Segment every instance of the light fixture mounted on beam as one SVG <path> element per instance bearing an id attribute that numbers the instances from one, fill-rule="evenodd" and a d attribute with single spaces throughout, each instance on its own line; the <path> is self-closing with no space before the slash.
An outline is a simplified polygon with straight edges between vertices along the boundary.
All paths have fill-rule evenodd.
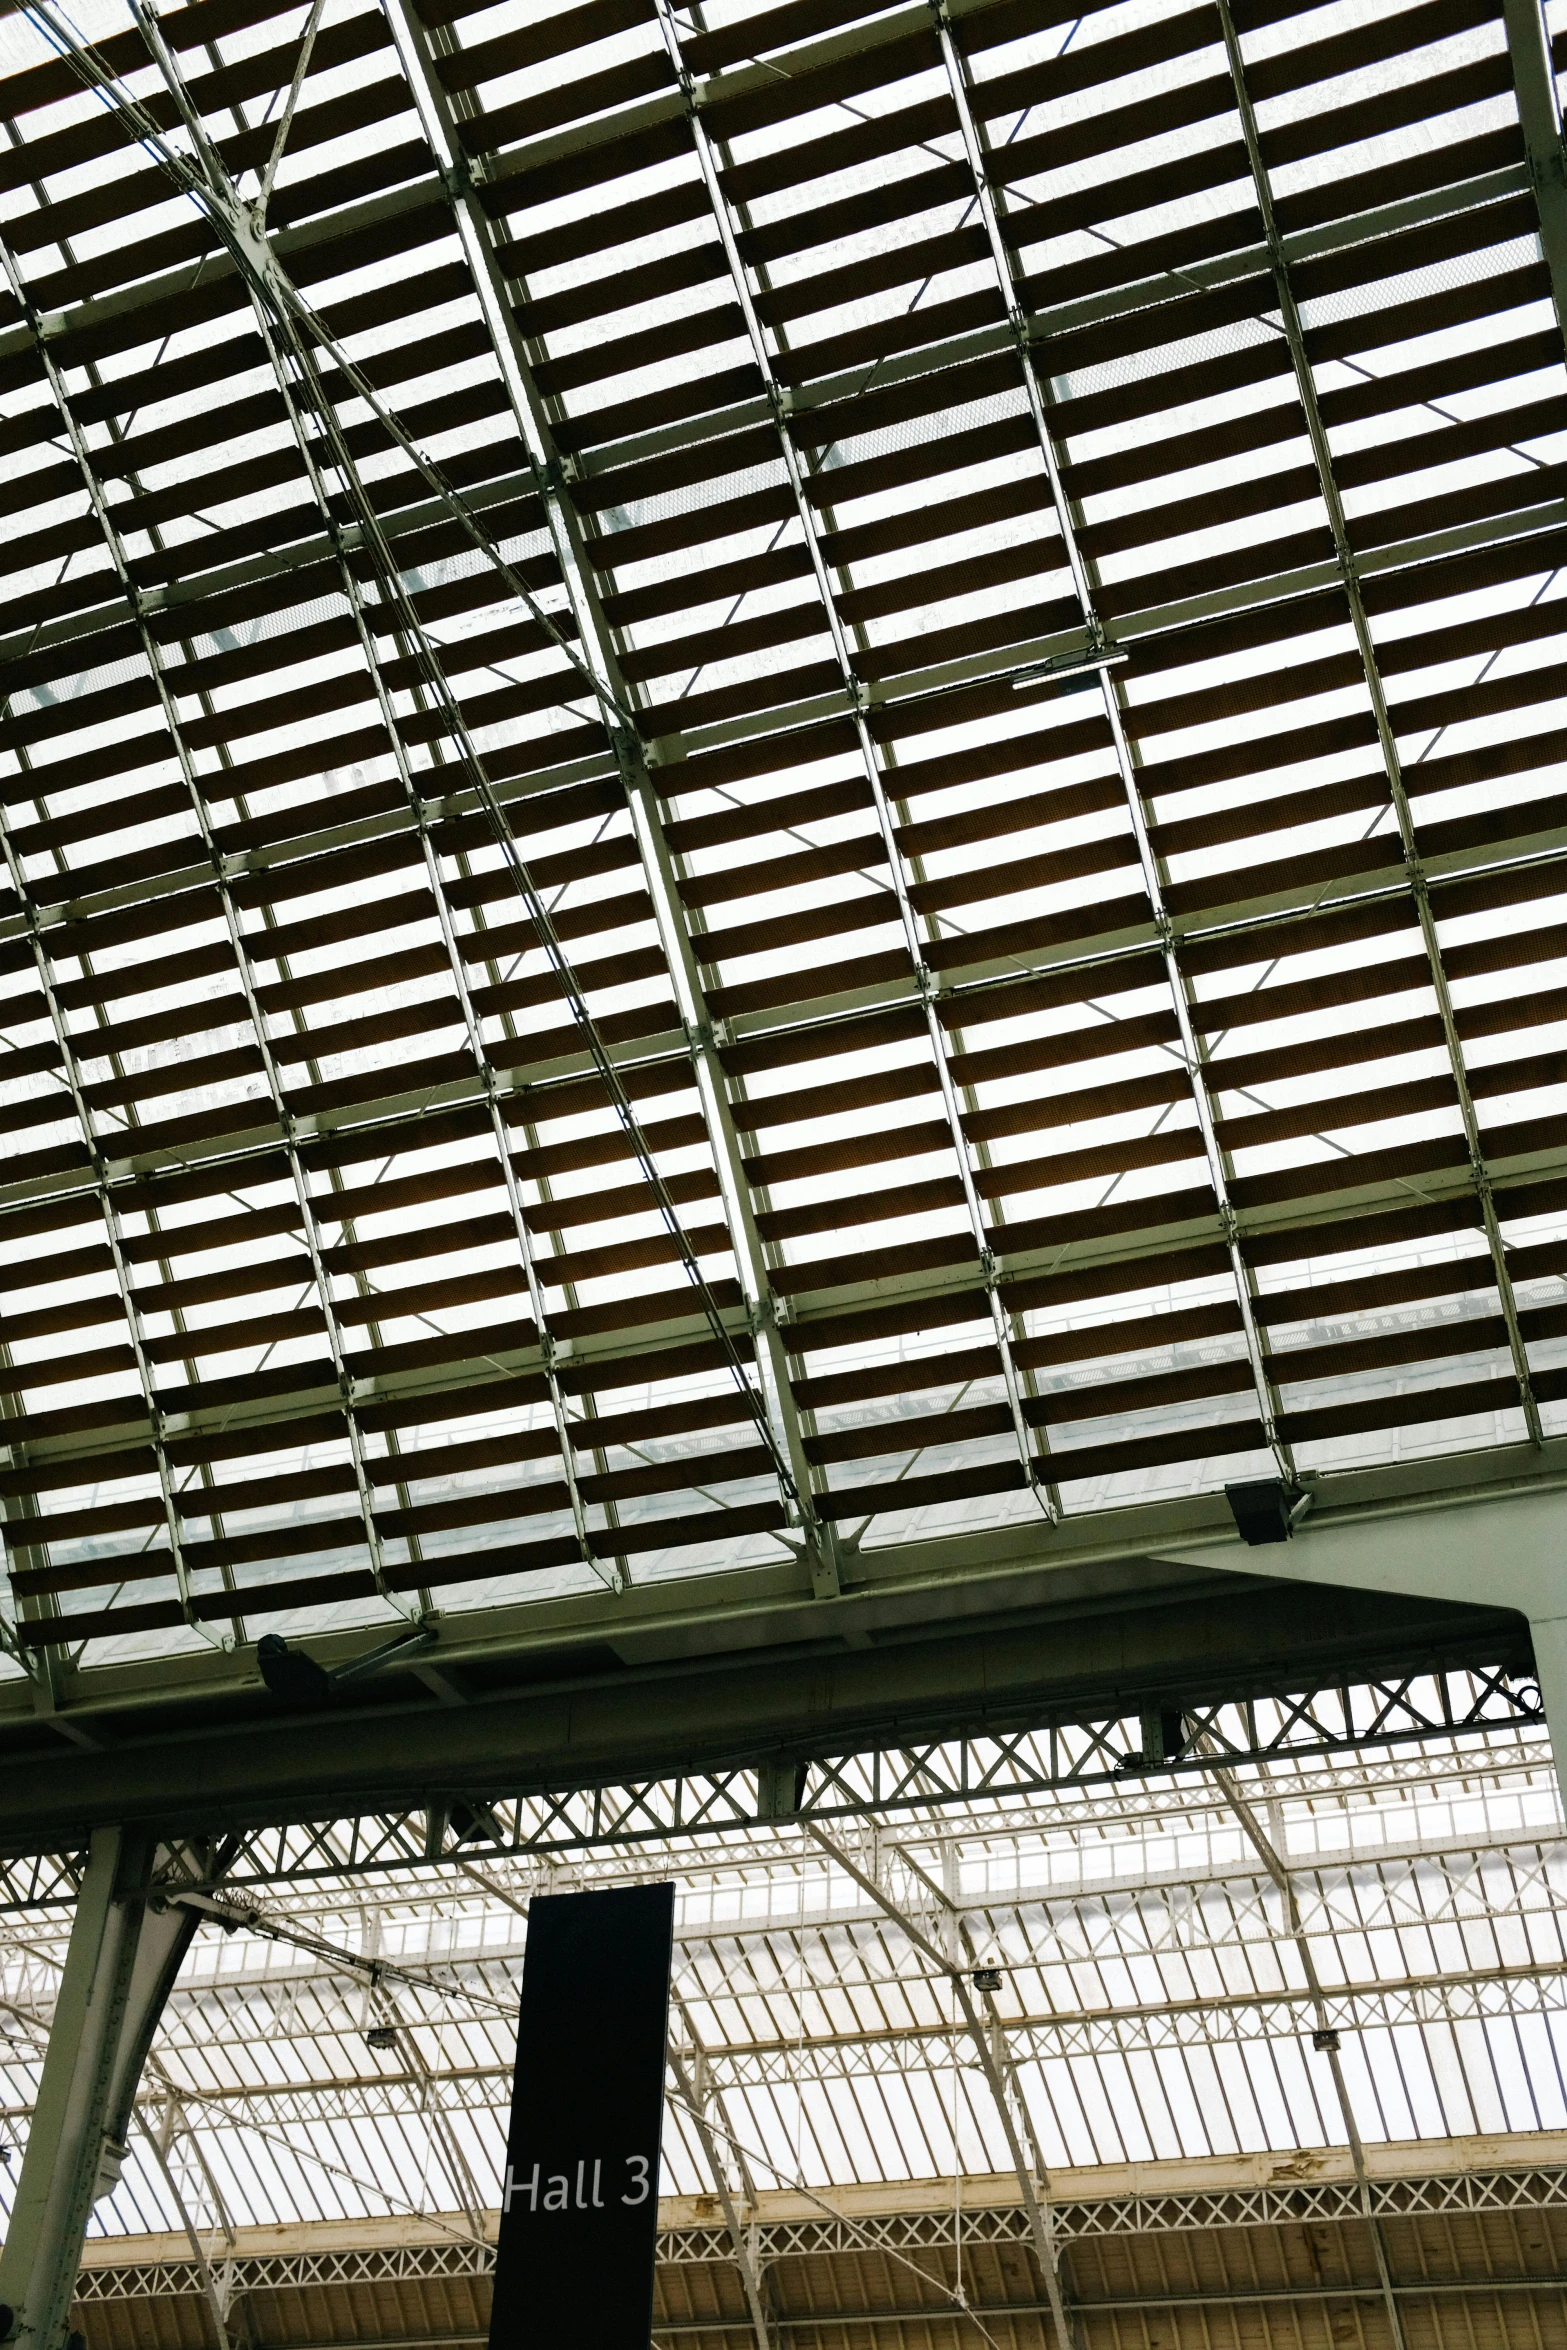
<path id="1" fill-rule="evenodd" d="M 1297 1485 L 1277 1479 L 1227 1484 L 1223 1489 L 1238 1531 L 1244 1543 L 1253 1547 L 1284 1543 L 1291 1539 L 1295 1526 L 1311 1506 L 1311 1495 Z"/>
<path id="2" fill-rule="evenodd" d="M 433 1645 L 439 1637 L 434 1625 L 422 1624 L 398 1635 L 394 1639 L 332 1670 L 276 1634 L 265 1634 L 256 1645 L 256 1661 L 267 1690 L 280 1704 L 293 1711 L 313 1711 L 333 1703 L 343 1685 L 368 1677 L 398 1658 Z"/>
<path id="3" fill-rule="evenodd" d="M 1090 690 L 1106 672 L 1125 665 L 1129 656 L 1124 650 L 1090 646 L 1081 650 L 1073 650 L 1054 655 L 1015 671 L 1010 681 L 1014 691 L 1033 691 L 1055 686 L 1066 692 Z"/>

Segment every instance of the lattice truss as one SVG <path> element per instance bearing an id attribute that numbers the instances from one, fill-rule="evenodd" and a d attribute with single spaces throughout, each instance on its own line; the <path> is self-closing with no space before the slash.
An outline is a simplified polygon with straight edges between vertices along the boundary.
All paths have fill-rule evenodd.
<path id="1" fill-rule="evenodd" d="M 1272 1766 L 1245 1779 L 1288 1871 L 1326 2005 L 1319 2017 L 1277 1887 L 1213 1786 L 1124 1782 L 1116 1795 L 995 1804 L 839 1826 L 835 1850 L 798 1825 L 557 1860 L 495 1853 L 232 1896 L 311 1947 L 244 1925 L 199 1936 L 155 2042 L 125 2176 L 94 2222 L 109 2234 L 194 2228 L 209 2252 L 245 2223 L 421 2214 L 470 2243 L 497 2201 L 527 1904 L 532 1892 L 672 1875 L 680 1890 L 663 2192 L 711 2196 L 715 2183 L 704 2128 L 738 2198 L 796 2185 L 819 2197 L 809 2226 L 849 2225 L 830 2198 L 845 2184 L 1006 2174 L 1008 2140 L 953 1978 L 994 1967 L 1001 1983 L 981 2028 L 1045 2168 L 1344 2145 L 1344 2123 L 1313 2031 L 1336 2030 L 1356 2125 L 1366 2144 L 1567 2127 L 1567 1854 L 1548 1751 L 1536 1732 L 1500 1731 L 1431 1746 L 1417 1759 Z M 0 1990 L 0 2132 L 23 2142 L 70 1914 L 59 1901 L 7 1919 Z M 1078 2232 L 1132 2223 L 1081 2212 Z M 1028 2231 L 1019 2209 L 984 2224 Z M 1147 2224 L 1205 2225 L 1190 2213 Z"/>
<path id="2" fill-rule="evenodd" d="M 1054 2206 L 1054 2225 L 1066 2241 L 1303 2221 L 1321 2224 L 1355 2220 L 1363 2210 L 1357 2186 L 1318 2182 L 1184 2195 L 1135 2194 L 1097 2201 L 1063 2201 Z M 767 2260 L 842 2252 L 928 2252 L 981 2246 L 1012 2247 L 1027 2242 L 1027 2224 L 1019 2210 L 978 2200 L 949 2210 L 761 2221 L 747 2232 Z M 490 2275 L 495 2258 L 492 2244 L 454 2238 L 365 2248 L 240 2255 L 227 2265 L 234 2293 L 452 2280 Z M 1378 2220 L 1427 2213 L 1446 2216 L 1567 2209 L 1567 2179 L 1558 2165 L 1375 2182 L 1370 2195 Z M 96 2259 L 78 2279 L 78 2300 L 84 2302 L 201 2294 L 206 2281 L 199 2263 L 176 2259 L 139 2262 L 131 2246 L 123 2263 Z M 687 2221 L 661 2230 L 659 2264 L 704 2265 L 733 2257 L 727 2230 Z"/>
<path id="3" fill-rule="evenodd" d="M 863 1749 L 768 1771 L 733 1769 L 451 1801 L 428 1809 L 403 1809 L 258 1828 L 222 1840 L 176 1838 L 164 1848 L 167 1884 L 243 1898 L 249 1889 L 377 1878 L 475 1849 L 569 1864 L 580 1853 L 665 1847 L 669 1840 L 759 1828 L 783 1816 L 839 1828 L 869 1819 L 893 1824 L 904 1814 L 964 1813 L 977 1803 L 1015 1808 L 1016 1799 L 1064 1793 L 1113 1795 L 1147 1761 L 1142 1720 L 1120 1718 L 1029 1732 L 979 1734 L 949 1742 Z M 1468 1733 L 1542 1730 L 1538 1687 L 1496 1668 L 1433 1674 L 1195 1709 L 1182 1715 L 1188 1753 L 1170 1769 L 1186 1779 L 1218 1762 L 1229 1769 L 1289 1765 L 1295 1786 L 1311 1785 L 1304 1765 L 1378 1747 L 1387 1784 L 1424 1778 L 1427 1740 L 1463 1741 Z M 87 1855 L 69 1850 L 0 1857 L 0 1913 L 33 1911 L 76 1899 Z M 1168 1798 L 1177 1810 L 1188 1798 L 1177 1791 Z"/>
<path id="4" fill-rule="evenodd" d="M 1315 1467 L 1552 1434 L 1567 1407 L 1561 631 L 1563 346 L 1552 299 L 1547 36 L 1493 0 L 1027 3 L 603 0 L 564 10 L 452 0 L 197 0 L 160 18 L 38 6 L 6 20 L 0 168 L 0 481 L 3 485 L 0 1232 L 13 1656 L 121 1656 L 798 1556 L 827 1576 L 854 1547 Z"/>

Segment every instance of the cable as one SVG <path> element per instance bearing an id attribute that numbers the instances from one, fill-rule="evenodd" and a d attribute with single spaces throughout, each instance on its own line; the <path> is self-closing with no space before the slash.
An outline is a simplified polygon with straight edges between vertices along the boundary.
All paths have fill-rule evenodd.
<path id="1" fill-rule="evenodd" d="M 294 403 L 302 394 L 319 423 L 331 464 L 355 508 L 358 534 L 426 689 L 434 696 L 479 805 L 596 1072 L 734 1384 L 747 1403 L 791 1519 L 817 1536 L 812 1512 L 683 1224 L 612 1055 L 601 1036 L 550 912 L 523 856 L 350 454 L 306 336 L 313 340 L 458 520 L 471 540 L 585 683 L 601 709 L 618 767 L 642 758 L 633 715 L 592 671 L 435 462 L 420 450 L 285 273 L 255 210 L 242 204 L 192 105 L 155 18 L 140 0 L 131 0 L 136 22 L 178 108 L 203 168 L 179 153 L 94 47 L 51 0 L 31 0 L 25 12 L 49 43 L 206 219 L 250 290 L 265 335 L 270 318 L 298 381 L 291 385 L 275 351 L 271 354 L 308 467 L 315 462 Z M 339 545 L 344 545 L 324 496 L 319 502 Z"/>

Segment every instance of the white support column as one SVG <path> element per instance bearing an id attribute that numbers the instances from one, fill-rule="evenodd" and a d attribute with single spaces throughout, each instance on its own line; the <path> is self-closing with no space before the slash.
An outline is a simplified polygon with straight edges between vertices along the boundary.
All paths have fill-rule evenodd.
<path id="1" fill-rule="evenodd" d="M 1330 1516 L 1307 1515 L 1286 1543 L 1251 1547 L 1236 1538 L 1162 1550 L 1160 1556 L 1207 1567 L 1304 1583 L 1515 1609 L 1528 1618 L 1559 1783 L 1567 1803 L 1567 1492 L 1533 1491 L 1434 1504 L 1428 1508 L 1365 1512 L 1338 1522 Z"/>
<path id="2" fill-rule="evenodd" d="M 91 2205 L 118 2180 L 142 2068 L 165 2001 L 199 1921 L 199 1914 L 179 1907 L 154 1912 L 148 1906 L 156 1847 L 147 1834 L 106 1826 L 92 1837 L 9 2230 L 0 2259 L 0 2295 L 5 2337 L 23 2350 L 61 2350 Z"/>

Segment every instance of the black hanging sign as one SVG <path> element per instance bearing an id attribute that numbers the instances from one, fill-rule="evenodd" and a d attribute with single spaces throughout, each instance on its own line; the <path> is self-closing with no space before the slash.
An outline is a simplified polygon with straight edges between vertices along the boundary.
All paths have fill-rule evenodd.
<path id="1" fill-rule="evenodd" d="M 649 2350 L 674 1903 L 672 1884 L 536 1897 L 530 1902 L 513 2098 L 494 2284 L 490 2350 Z"/>

